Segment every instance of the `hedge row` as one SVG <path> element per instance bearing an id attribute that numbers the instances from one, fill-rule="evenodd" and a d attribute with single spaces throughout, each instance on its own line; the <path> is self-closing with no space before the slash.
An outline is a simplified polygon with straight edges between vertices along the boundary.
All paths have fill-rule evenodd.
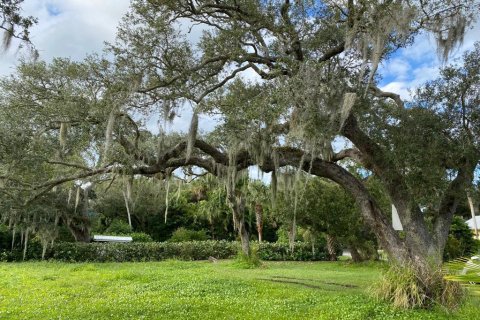
<path id="1" fill-rule="evenodd" d="M 303 242 L 296 242 L 293 252 L 290 248 L 288 244 L 280 243 L 275 243 L 263 242 L 259 244 L 256 244 L 258 248 L 257 254 L 261 260 L 272 261 L 318 261 L 327 260 L 326 247 L 315 248 L 315 252 L 312 252 L 312 248 L 311 245 Z"/>
<path id="2" fill-rule="evenodd" d="M 45 259 L 69 262 L 111 262 L 144 261 L 159 261 L 167 259 L 194 260 L 205 260 L 211 257 L 222 259 L 233 258 L 239 251 L 239 244 L 236 242 L 208 240 L 210 241 L 195 241 L 174 243 L 170 242 L 121 243 L 57 243 L 47 250 Z M 293 252 L 289 248 L 287 244 L 273 243 L 251 243 L 261 260 L 280 260 L 301 261 L 326 260 L 325 248 L 318 248 L 314 255 L 310 245 L 298 241 Z M 27 252 L 27 260 L 41 260 L 41 246 L 37 243 L 32 243 Z M 22 253 L 18 251 L 10 252 L 0 252 L 0 261 L 22 261 Z"/>

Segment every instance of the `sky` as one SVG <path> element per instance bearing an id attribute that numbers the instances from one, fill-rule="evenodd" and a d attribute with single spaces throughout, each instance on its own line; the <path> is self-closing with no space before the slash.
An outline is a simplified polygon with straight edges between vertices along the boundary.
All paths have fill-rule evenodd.
<path id="1" fill-rule="evenodd" d="M 129 0 L 26 0 L 23 5 L 24 15 L 31 15 L 38 18 L 39 23 L 31 29 L 31 39 L 39 51 L 41 59 L 48 61 L 55 57 L 68 57 L 75 60 L 82 60 L 87 54 L 102 51 L 104 47 L 104 42 L 114 42 L 117 26 L 122 16 L 127 12 L 129 5 Z M 405 98 L 409 97 L 409 88 L 413 88 L 425 82 L 434 78 L 438 75 L 438 69 L 441 65 L 435 51 L 435 42 L 432 36 L 426 35 L 420 35 L 413 45 L 397 52 L 380 66 L 379 73 L 383 78 L 380 84 L 383 90 L 395 92 Z M 13 72 L 16 61 L 22 54 L 16 51 L 15 42 L 11 49 L 0 55 L 0 77 Z M 473 48 L 474 41 L 480 38 L 480 23 L 476 23 L 473 29 L 468 30 L 463 45 L 455 50 L 450 62 L 459 57 L 465 51 Z M 189 119 L 182 119 L 176 124 L 182 131 L 188 128 Z M 212 125 L 204 118 L 208 125 Z"/>
<path id="2" fill-rule="evenodd" d="M 39 51 L 41 59 L 49 61 L 54 57 L 67 57 L 77 60 L 82 60 L 88 53 L 101 52 L 104 46 L 104 41 L 113 41 L 116 33 L 116 28 L 122 16 L 127 12 L 129 5 L 129 0 L 27 0 L 22 4 L 24 14 L 38 18 L 38 24 L 31 28 L 31 40 Z M 19 55 L 14 44 L 9 51 L 1 56 L 0 65 L 0 76 L 10 73 Z"/>
<path id="3" fill-rule="evenodd" d="M 129 10 L 129 0 L 25 0 L 23 6 L 24 14 L 37 17 L 39 22 L 31 30 L 31 40 L 39 51 L 40 59 L 49 61 L 54 57 L 66 57 L 76 60 L 81 60 L 88 54 L 102 51 L 104 47 L 104 42 L 114 42 L 117 25 L 124 14 Z M 398 93 L 404 98 L 409 98 L 409 88 L 413 88 L 427 81 L 435 78 L 441 65 L 435 51 L 435 42 L 432 36 L 420 35 L 413 45 L 397 52 L 387 61 L 380 65 L 379 74 L 383 77 L 379 85 L 383 90 Z M 16 62 L 21 55 L 13 42 L 12 48 L 0 55 L 0 76 L 5 76 L 13 71 Z M 459 57 L 467 50 L 472 49 L 474 42 L 480 38 L 480 23 L 476 23 L 473 29 L 468 30 L 463 45 L 456 49 L 450 62 Z M 176 130 L 187 131 L 190 123 L 191 112 L 187 109 L 182 118 L 177 118 L 171 126 L 170 130 Z M 200 130 L 207 131 L 214 126 L 215 120 L 202 115 L 200 119 Z M 150 127 L 158 126 L 157 121 L 151 120 Z"/>
<path id="4" fill-rule="evenodd" d="M 402 98 L 407 99 L 410 97 L 409 88 L 414 88 L 428 81 L 436 78 L 439 74 L 439 69 L 442 65 L 437 56 L 435 38 L 430 34 L 423 34 L 418 36 L 412 46 L 399 50 L 389 59 L 383 62 L 378 71 L 383 78 L 380 83 L 382 89 L 388 91 L 400 94 Z M 475 41 L 480 41 L 480 23 L 477 23 L 468 29 L 462 44 L 453 51 L 451 56 L 446 64 L 454 63 L 460 58 L 464 52 L 473 49 Z"/>

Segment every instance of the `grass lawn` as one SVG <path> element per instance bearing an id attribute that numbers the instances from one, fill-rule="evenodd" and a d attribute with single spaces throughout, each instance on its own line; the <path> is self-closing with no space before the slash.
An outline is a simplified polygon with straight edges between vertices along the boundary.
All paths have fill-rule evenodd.
<path id="1" fill-rule="evenodd" d="M 270 262 L 258 269 L 241 269 L 232 260 L 213 263 L 205 261 L 196 262 L 166 261 L 162 262 L 132 263 L 77 264 L 50 262 L 20 263 L 0 263 L 0 319 L 220 319 L 429 319 L 480 319 L 480 300 L 472 297 L 457 313 L 449 314 L 440 309 L 429 311 L 418 310 L 408 311 L 394 309 L 387 304 L 376 302 L 369 297 L 365 290 L 380 276 L 381 268 L 380 264 L 354 265 L 343 262 Z"/>

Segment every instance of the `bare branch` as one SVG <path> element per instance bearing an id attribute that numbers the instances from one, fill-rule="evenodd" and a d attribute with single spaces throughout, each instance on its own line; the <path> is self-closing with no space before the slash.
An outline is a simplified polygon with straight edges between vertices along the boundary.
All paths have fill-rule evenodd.
<path id="1" fill-rule="evenodd" d="M 47 163 L 52 164 L 60 165 L 77 168 L 80 169 L 88 171 L 90 171 L 93 169 L 84 166 L 80 164 L 70 163 L 63 162 L 59 161 L 47 161 Z"/>
<path id="2" fill-rule="evenodd" d="M 404 103 L 401 98 L 400 95 L 390 92 L 386 92 L 379 89 L 378 87 L 371 85 L 369 88 L 376 97 L 385 98 L 389 98 L 393 100 L 397 105 L 399 107 L 402 109 L 404 109 Z"/>
<path id="3" fill-rule="evenodd" d="M 246 64 L 248 65 L 246 65 L 235 70 L 229 75 L 223 79 L 223 80 L 207 89 L 197 98 L 193 99 L 196 103 L 200 103 L 207 95 L 221 87 L 234 78 L 237 74 L 250 68 L 250 65 Z"/>
<path id="4" fill-rule="evenodd" d="M 335 162 L 348 158 L 352 159 L 357 162 L 364 165 L 368 170 L 368 166 L 366 165 L 366 161 L 359 150 L 354 148 L 350 148 L 348 149 L 344 149 L 333 155 L 332 161 Z"/>

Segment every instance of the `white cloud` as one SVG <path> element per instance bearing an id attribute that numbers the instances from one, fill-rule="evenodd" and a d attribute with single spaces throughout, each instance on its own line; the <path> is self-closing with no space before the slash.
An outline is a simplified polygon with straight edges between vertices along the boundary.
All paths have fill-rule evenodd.
<path id="1" fill-rule="evenodd" d="M 116 28 L 122 16 L 127 12 L 130 0 L 26 0 L 23 5 L 23 14 L 37 17 L 39 21 L 31 30 L 31 38 L 40 54 L 40 58 L 48 61 L 55 57 L 66 57 L 81 61 L 88 53 L 99 52 L 103 49 L 105 41 L 113 41 L 116 33 Z M 0 75 L 5 75 L 11 72 L 19 56 L 14 43 L 14 47 L 4 54 L 0 62 Z"/>
<path id="2" fill-rule="evenodd" d="M 418 35 L 417 37 L 412 45 L 401 50 L 403 58 L 415 62 L 422 62 L 426 60 L 438 60 L 436 54 L 436 44 L 433 35 L 425 33 Z"/>
<path id="3" fill-rule="evenodd" d="M 468 30 L 466 35 L 462 46 L 463 50 L 470 50 L 474 48 L 474 44 L 475 42 L 480 40 L 480 22 L 475 24 L 472 28 Z"/>
<path id="4" fill-rule="evenodd" d="M 408 100 L 411 96 L 409 90 L 410 86 L 410 82 L 395 81 L 391 82 L 384 86 L 380 88 L 381 90 L 389 92 L 392 92 L 400 95 L 402 99 Z"/>
<path id="5" fill-rule="evenodd" d="M 442 66 L 437 54 L 435 41 L 432 35 L 426 34 L 421 34 L 415 41 L 412 46 L 399 50 L 398 55 L 385 63 L 380 70 L 380 74 L 390 82 L 382 83 L 381 90 L 392 92 L 399 94 L 404 99 L 410 99 L 411 97 L 409 90 L 413 90 L 425 83 L 438 77 L 439 75 L 439 70 Z M 458 62 L 458 58 L 462 56 L 465 51 L 473 49 L 475 41 L 478 41 L 478 34 L 480 34 L 480 23 L 476 23 L 471 29 L 467 30 L 463 44 L 453 51 L 448 62 L 449 64 Z"/>
<path id="6" fill-rule="evenodd" d="M 439 76 L 440 69 L 441 65 L 429 65 L 423 64 L 425 65 L 420 66 L 415 69 L 413 73 L 413 77 L 410 83 L 413 87 L 416 87 L 436 78 Z"/>
<path id="7" fill-rule="evenodd" d="M 381 65 L 380 72 L 384 77 L 392 77 L 396 79 L 403 79 L 407 78 L 409 73 L 411 70 L 411 66 L 407 60 L 403 58 L 394 58 L 392 59 L 387 61 Z"/>

